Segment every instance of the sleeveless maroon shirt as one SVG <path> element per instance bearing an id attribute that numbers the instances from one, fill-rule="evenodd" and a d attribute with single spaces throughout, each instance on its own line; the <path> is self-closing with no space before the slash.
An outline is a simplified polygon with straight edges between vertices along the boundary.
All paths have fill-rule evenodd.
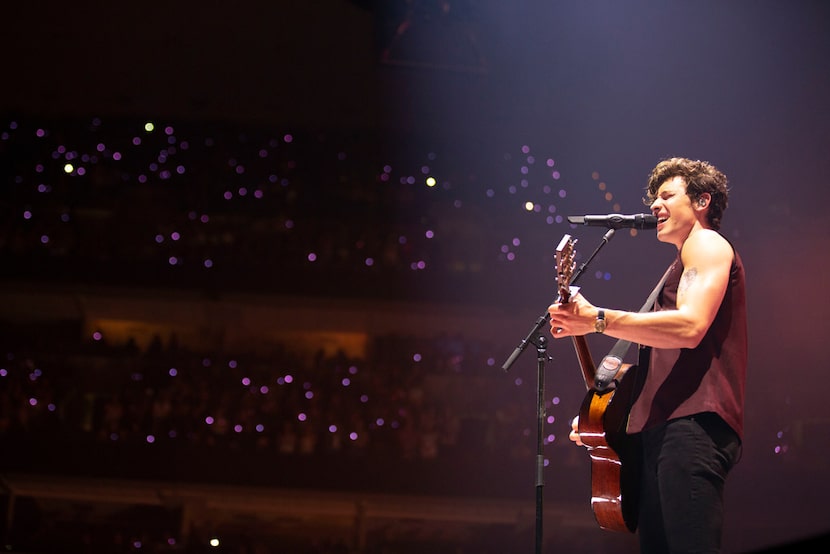
<path id="1" fill-rule="evenodd" d="M 633 405 L 629 415 L 628 432 L 635 433 L 669 420 L 705 412 L 717 413 L 742 439 L 743 435 L 743 414 L 747 359 L 747 329 L 744 267 L 739 255 L 735 250 L 726 292 L 715 319 L 697 348 L 664 349 L 651 348 L 650 359 L 640 393 Z M 655 303 L 655 311 L 675 309 L 678 285 L 684 269 L 679 254 Z"/>

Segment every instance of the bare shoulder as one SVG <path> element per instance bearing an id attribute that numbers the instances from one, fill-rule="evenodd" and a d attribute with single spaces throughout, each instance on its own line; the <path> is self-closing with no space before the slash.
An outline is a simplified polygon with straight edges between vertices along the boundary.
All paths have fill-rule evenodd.
<path id="1" fill-rule="evenodd" d="M 717 265 L 724 264 L 731 264 L 734 254 L 731 244 L 718 232 L 710 229 L 699 229 L 689 235 L 684 245 L 682 251 L 682 257 L 685 266 L 693 265 L 698 266 L 713 264 Z"/>

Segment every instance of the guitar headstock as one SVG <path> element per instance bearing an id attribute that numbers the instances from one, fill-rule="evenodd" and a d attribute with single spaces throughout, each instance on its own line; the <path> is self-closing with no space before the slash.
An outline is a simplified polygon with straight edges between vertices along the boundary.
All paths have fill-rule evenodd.
<path id="1" fill-rule="evenodd" d="M 573 275 L 576 253 L 575 247 L 577 240 L 572 238 L 569 234 L 565 234 L 556 249 L 557 283 L 560 302 L 564 303 L 568 302 L 571 294 L 570 285 Z"/>

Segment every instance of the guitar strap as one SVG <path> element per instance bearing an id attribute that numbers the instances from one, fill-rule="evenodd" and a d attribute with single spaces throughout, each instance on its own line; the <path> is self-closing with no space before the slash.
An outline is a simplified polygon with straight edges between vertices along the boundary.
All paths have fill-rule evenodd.
<path id="1" fill-rule="evenodd" d="M 622 364 L 623 360 L 631 345 L 630 341 L 620 339 L 606 356 L 602 360 L 597 369 L 594 383 L 597 390 L 602 391 L 606 389 L 613 381 Z M 677 260 L 674 261 L 669 267 L 655 287 L 644 304 L 639 311 L 640 313 L 650 311 L 655 303 L 658 295 L 675 265 Z"/>

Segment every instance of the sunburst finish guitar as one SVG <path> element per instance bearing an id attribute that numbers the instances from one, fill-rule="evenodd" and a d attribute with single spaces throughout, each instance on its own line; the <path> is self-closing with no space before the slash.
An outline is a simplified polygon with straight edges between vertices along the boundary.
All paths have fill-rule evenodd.
<path id="1" fill-rule="evenodd" d="M 637 525 L 639 490 L 639 437 L 626 434 L 625 430 L 629 407 L 635 391 L 635 374 L 638 366 L 632 366 L 608 385 L 600 390 L 596 382 L 597 372 L 585 336 L 573 336 L 573 341 L 579 363 L 588 392 L 583 401 L 579 414 L 578 430 L 581 440 L 588 450 L 591 462 L 591 505 L 597 523 L 604 529 L 635 532 Z M 566 234 L 556 249 L 557 279 L 560 302 L 567 303 L 578 289 L 570 286 L 575 265 L 576 241 Z"/>

